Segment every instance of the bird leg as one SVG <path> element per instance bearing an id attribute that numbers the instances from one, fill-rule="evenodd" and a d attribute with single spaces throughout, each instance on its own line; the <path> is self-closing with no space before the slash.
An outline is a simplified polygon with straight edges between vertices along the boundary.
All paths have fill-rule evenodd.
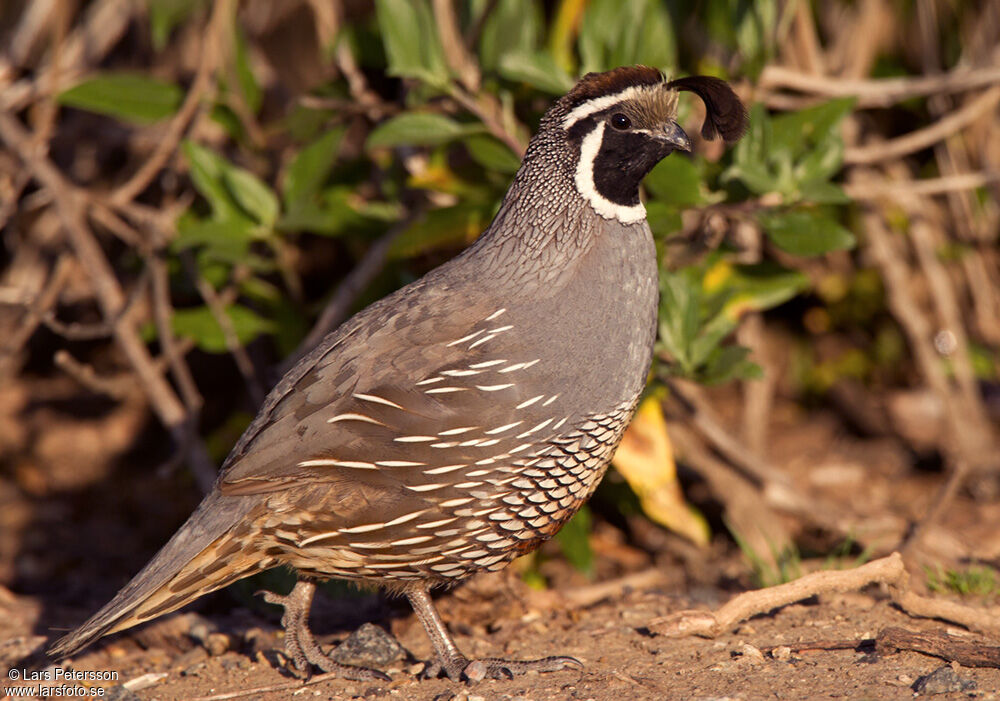
<path id="1" fill-rule="evenodd" d="M 356 681 L 391 680 L 384 673 L 371 669 L 340 664 L 323 652 L 308 628 L 308 616 L 315 590 L 315 583 L 300 579 L 288 595 L 282 596 L 269 591 L 258 592 L 269 603 L 279 605 L 285 609 L 280 622 L 285 630 L 285 654 L 293 664 L 295 674 L 301 678 L 309 676 L 309 664 L 327 672 L 334 673 L 343 678 Z"/>
<path id="2" fill-rule="evenodd" d="M 406 594 L 414 610 L 424 627 L 436 652 L 437 659 L 424 670 L 424 676 L 431 678 L 439 676 L 442 670 L 453 681 L 467 680 L 475 683 L 485 678 L 498 679 L 509 679 L 529 671 L 548 672 L 569 668 L 582 669 L 583 665 L 578 659 L 566 656 L 555 656 L 525 661 L 515 661 L 496 658 L 485 658 L 471 661 L 463 655 L 454 642 L 434 607 L 426 587 L 416 586 L 407 590 Z"/>

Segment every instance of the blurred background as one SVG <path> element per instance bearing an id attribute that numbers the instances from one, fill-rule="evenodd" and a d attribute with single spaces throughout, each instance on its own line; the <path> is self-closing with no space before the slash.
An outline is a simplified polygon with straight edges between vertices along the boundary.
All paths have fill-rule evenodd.
<path id="1" fill-rule="evenodd" d="M 1000 3 L 933 0 L 777 1 L 533 0 L 217 0 L 9 0 L 0 6 L 0 598 L 0 640 L 78 622 L 125 583 L 188 516 L 271 386 L 296 358 L 353 313 L 468 246 L 491 220 L 542 112 L 582 74 L 641 62 L 671 75 L 710 74 L 729 79 L 750 109 L 751 131 L 733 148 L 698 138 L 703 106 L 682 96 L 680 117 L 696 148 L 662 162 L 647 179 L 644 198 L 661 260 L 660 336 L 646 399 L 595 499 L 550 544 L 514 565 L 515 576 L 535 589 L 555 589 L 636 574 L 678 591 L 696 586 L 735 590 L 784 582 L 811 570 L 850 566 L 901 548 L 920 588 L 995 603 L 1000 589 L 1000 247 Z M 259 581 L 203 602 L 210 612 L 245 605 Z"/>

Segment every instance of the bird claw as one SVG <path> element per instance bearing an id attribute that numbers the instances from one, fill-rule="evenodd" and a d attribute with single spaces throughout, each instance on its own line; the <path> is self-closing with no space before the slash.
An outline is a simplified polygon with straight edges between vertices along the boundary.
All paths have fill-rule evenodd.
<path id="1" fill-rule="evenodd" d="M 338 677 L 354 681 L 391 681 L 390 677 L 382 672 L 373 669 L 341 664 L 324 652 L 308 628 L 308 612 L 312 597 L 312 586 L 303 586 L 300 582 L 290 595 L 284 596 L 268 591 L 258 592 L 266 602 L 284 607 L 282 623 L 285 629 L 285 639 L 284 654 L 291 664 L 291 673 L 298 678 L 307 679 L 310 675 L 311 666 L 326 672 L 335 673 Z"/>

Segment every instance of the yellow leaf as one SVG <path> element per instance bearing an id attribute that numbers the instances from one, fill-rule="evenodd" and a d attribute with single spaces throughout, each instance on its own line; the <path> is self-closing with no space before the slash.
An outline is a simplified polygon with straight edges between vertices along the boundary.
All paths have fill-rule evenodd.
<path id="1" fill-rule="evenodd" d="M 710 293 L 719 289 L 728 279 L 732 277 L 733 271 L 732 265 L 725 261 L 720 260 L 705 272 L 702 279 L 702 286 L 705 291 Z"/>
<path id="2" fill-rule="evenodd" d="M 711 532 L 705 519 L 698 511 L 686 503 L 676 476 L 676 467 L 672 447 L 659 401 L 656 397 L 649 397 L 642 402 L 613 459 L 614 466 L 626 479 L 637 496 L 644 511 L 650 518 L 699 545 L 706 545 L 710 540 Z"/>

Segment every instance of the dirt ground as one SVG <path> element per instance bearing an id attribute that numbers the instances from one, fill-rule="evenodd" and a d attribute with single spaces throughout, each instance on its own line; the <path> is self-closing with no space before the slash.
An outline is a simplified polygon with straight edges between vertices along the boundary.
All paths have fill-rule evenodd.
<path id="1" fill-rule="evenodd" d="M 176 616 L 149 627 L 138 636 L 124 636 L 72 660 L 73 668 L 118 671 L 120 685 L 152 673 L 164 675 L 158 683 L 130 694 L 118 689 L 116 699 L 327 699 L 384 698 L 440 700 L 508 699 L 617 701 L 625 696 L 638 699 L 787 699 L 842 698 L 898 699 L 915 697 L 914 685 L 946 664 L 941 660 L 911 652 L 875 657 L 870 641 L 883 627 L 901 626 L 914 631 L 946 628 L 940 622 L 912 620 L 876 593 L 825 597 L 821 601 L 791 606 L 771 615 L 757 617 L 718 638 L 668 639 L 651 635 L 644 625 L 653 618 L 696 603 L 665 591 L 625 591 L 600 604 L 577 611 L 558 606 L 541 609 L 510 598 L 509 590 L 484 597 L 481 585 L 475 591 L 445 596 L 438 602 L 460 645 L 469 654 L 531 658 L 555 653 L 573 655 L 585 663 L 585 670 L 530 675 L 507 681 L 486 681 L 466 687 L 443 679 L 421 680 L 417 674 L 430 654 L 429 643 L 415 618 L 401 608 L 367 599 L 363 608 L 374 613 L 379 623 L 394 634 L 409 654 L 386 667 L 393 681 L 373 684 L 330 679 L 304 686 L 272 666 L 277 658 L 268 647 L 281 645 L 273 622 L 247 615 L 214 621 L 235 649 L 214 655 L 185 635 L 205 620 L 191 614 Z M 938 699 L 1000 699 L 1000 670 L 957 667 Z M 322 613 L 335 607 L 327 602 L 316 609 L 318 631 L 334 623 Z M 343 633 L 322 636 L 324 643 L 334 643 L 346 637 Z M 846 649 L 828 650 L 835 643 L 847 643 Z M 719 592 L 702 591 L 708 599 Z"/>
<path id="2" fill-rule="evenodd" d="M 393 681 L 372 684 L 322 678 L 304 686 L 282 668 L 279 615 L 252 599 L 259 581 L 203 598 L 190 609 L 106 640 L 65 663 L 73 669 L 115 671 L 117 680 L 96 682 L 113 699 L 329 699 L 384 698 L 473 701 L 477 699 L 667 699 L 910 698 L 917 688 L 941 698 L 1000 699 L 1000 669 L 961 667 L 918 652 L 875 655 L 873 639 L 888 627 L 950 633 L 977 644 L 998 644 L 946 621 L 913 618 L 895 606 L 882 588 L 818 597 L 745 621 L 714 639 L 657 637 L 646 626 L 657 617 L 690 608 L 713 609 L 753 585 L 747 561 L 718 524 L 712 546 L 701 551 L 644 520 L 623 525 L 603 518 L 599 492 L 592 543 L 597 559 L 595 577 L 589 581 L 562 558 L 554 543 L 546 544 L 538 570 L 550 584 L 546 591 L 531 590 L 514 571 L 478 578 L 437 598 L 440 612 L 466 655 L 529 658 L 560 654 L 576 656 L 586 668 L 465 686 L 443 679 L 423 680 L 419 674 L 431 653 L 429 642 L 407 604 L 372 592 L 318 596 L 312 612 L 313 629 L 326 647 L 339 643 L 365 622 L 374 623 L 397 639 L 404 652 L 383 666 Z M 45 636 L 54 637 L 88 616 L 134 574 L 196 504 L 197 492 L 180 474 L 156 474 L 163 447 L 153 440 L 122 450 L 114 468 L 106 467 L 108 441 L 76 441 L 77 471 L 93 470 L 90 485 L 43 489 L 58 482 L 51 463 L 20 464 L 13 480 L 0 480 L 0 572 L 8 586 L 0 588 L 0 664 L 26 669 L 25 654 Z M 840 561 L 805 558 L 798 564 L 802 572 L 852 565 L 862 549 L 868 558 L 887 554 L 930 502 L 943 477 L 939 472 L 904 469 L 909 458 L 888 442 L 850 437 L 833 417 L 778 412 L 778 421 L 795 422 L 795 431 L 773 428 L 772 456 L 804 490 L 823 502 L 857 533 L 852 554 Z M 1000 553 L 1000 504 L 965 493 L 927 539 L 926 562 L 993 562 Z M 945 595 L 997 619 L 996 592 L 986 597 Z M 656 573 L 640 588 L 615 585 L 631 575 Z M 910 568 L 915 586 L 926 592 L 926 573 Z M 706 498 L 696 481 L 687 487 L 692 502 Z M 610 582 L 602 598 L 591 593 Z"/>

